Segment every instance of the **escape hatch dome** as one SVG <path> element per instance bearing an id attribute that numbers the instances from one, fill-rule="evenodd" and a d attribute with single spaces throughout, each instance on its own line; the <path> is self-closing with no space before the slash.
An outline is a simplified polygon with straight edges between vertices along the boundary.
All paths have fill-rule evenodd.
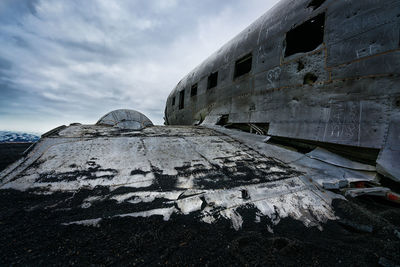
<path id="1" fill-rule="evenodd" d="M 108 113 L 101 118 L 95 125 L 107 125 L 123 129 L 140 130 L 144 128 L 149 126 L 153 126 L 153 124 L 150 119 L 149 119 L 143 114 L 139 112 L 134 110 L 124 109 L 118 109 L 120 110 L 115 110 Z"/>

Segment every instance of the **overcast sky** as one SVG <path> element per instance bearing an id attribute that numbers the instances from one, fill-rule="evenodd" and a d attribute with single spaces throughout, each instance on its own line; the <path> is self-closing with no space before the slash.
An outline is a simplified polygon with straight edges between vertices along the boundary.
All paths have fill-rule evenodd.
<path id="1" fill-rule="evenodd" d="M 0 130 L 12 130 L 42 133 L 60 125 L 75 122 L 94 124 L 102 115 L 112 110 L 123 108 L 135 109 L 144 113 L 156 124 L 162 124 L 166 98 L 170 92 L 180 79 L 215 51 L 273 6 L 279 0 L 100 0 L 0 0 Z"/>

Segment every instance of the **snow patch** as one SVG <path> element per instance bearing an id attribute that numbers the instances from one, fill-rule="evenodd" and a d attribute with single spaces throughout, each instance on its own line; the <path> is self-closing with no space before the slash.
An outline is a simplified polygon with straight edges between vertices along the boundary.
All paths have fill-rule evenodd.
<path id="1" fill-rule="evenodd" d="M 62 223 L 61 225 L 67 226 L 72 225 L 79 225 L 88 226 L 97 227 L 101 226 L 98 224 L 101 222 L 102 218 L 98 218 L 94 219 L 84 220 L 79 221 L 75 221 L 67 223 Z"/>

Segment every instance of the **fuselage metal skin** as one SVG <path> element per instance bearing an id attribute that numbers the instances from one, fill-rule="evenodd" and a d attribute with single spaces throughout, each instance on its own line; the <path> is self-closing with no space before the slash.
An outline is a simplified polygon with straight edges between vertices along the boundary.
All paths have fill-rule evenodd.
<path id="1" fill-rule="evenodd" d="M 205 117 L 227 115 L 229 123 L 269 124 L 268 135 L 382 150 L 385 146 L 396 151 L 388 156 L 390 162 L 399 158 L 399 138 L 396 134 L 393 140 L 388 140 L 391 131 L 400 131 L 398 125 L 400 109 L 400 51 L 399 46 L 400 12 L 400 0 L 328 0 L 324 1 L 300 0 L 283 0 L 202 63 L 182 79 L 168 97 L 165 112 L 165 125 L 192 125 L 203 121 Z M 236 78 L 238 60 L 249 54 L 252 56 L 251 71 Z M 207 90 L 209 74 L 218 72 L 217 86 Z M 190 90 L 197 83 L 196 95 L 192 96 Z M 321 41 L 312 39 L 322 33 Z M 173 98 L 177 102 L 172 105 Z M 184 99 L 179 101 L 182 94 Z"/>

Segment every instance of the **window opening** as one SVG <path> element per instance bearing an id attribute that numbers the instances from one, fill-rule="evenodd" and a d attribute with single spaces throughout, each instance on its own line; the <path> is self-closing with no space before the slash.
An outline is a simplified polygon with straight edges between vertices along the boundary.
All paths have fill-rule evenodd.
<path id="1" fill-rule="evenodd" d="M 197 95 L 197 91 L 198 85 L 197 83 L 193 85 L 192 84 L 191 91 L 191 97 L 192 97 Z"/>
<path id="2" fill-rule="evenodd" d="M 307 21 L 286 33 L 286 42 L 285 57 L 298 53 L 312 51 L 318 47 L 319 45 L 323 43 L 325 18 L 325 13 L 323 13 Z"/>
<path id="3" fill-rule="evenodd" d="M 218 82 L 218 72 L 213 72 L 215 73 L 210 74 L 208 78 L 207 89 L 210 89 L 216 87 Z"/>
<path id="4" fill-rule="evenodd" d="M 180 90 L 179 97 L 179 109 L 183 109 L 184 107 L 184 95 L 185 91 L 183 89 L 181 92 Z"/>
<path id="5" fill-rule="evenodd" d="M 175 104 L 175 97 L 173 97 L 172 100 L 172 106 L 176 105 Z"/>
<path id="6" fill-rule="evenodd" d="M 236 61 L 235 65 L 234 78 L 236 78 L 246 74 L 250 72 L 252 68 L 252 55 L 251 53 L 247 55 Z"/>

